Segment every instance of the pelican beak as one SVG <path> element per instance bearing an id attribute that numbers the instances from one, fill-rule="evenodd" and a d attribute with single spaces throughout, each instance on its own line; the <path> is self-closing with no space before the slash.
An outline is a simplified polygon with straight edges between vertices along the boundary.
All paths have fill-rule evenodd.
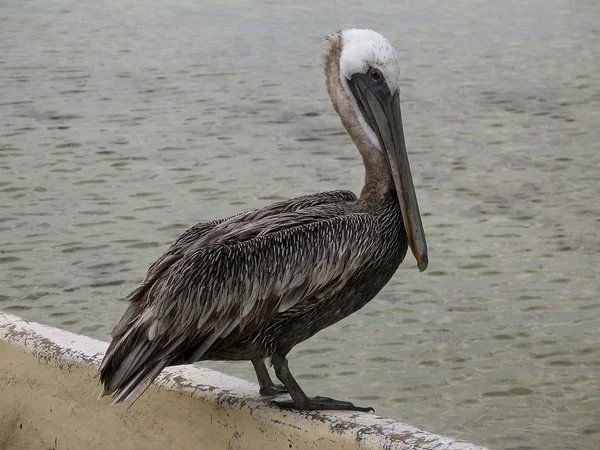
<path id="1" fill-rule="evenodd" d="M 400 203 L 403 221 L 409 245 L 416 260 L 418 268 L 422 272 L 427 268 L 428 258 L 426 241 L 411 173 L 405 142 L 402 121 L 400 106 L 399 92 L 391 93 L 389 88 L 383 80 L 375 81 L 367 74 L 354 74 L 348 83 L 356 99 L 365 120 L 377 136 L 381 148 L 387 158 L 388 164 Z"/>

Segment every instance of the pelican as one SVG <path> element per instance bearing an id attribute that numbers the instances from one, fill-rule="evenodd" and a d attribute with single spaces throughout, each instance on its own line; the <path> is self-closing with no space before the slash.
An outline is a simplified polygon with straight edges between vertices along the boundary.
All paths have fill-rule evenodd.
<path id="1" fill-rule="evenodd" d="M 112 395 L 115 402 L 128 401 L 154 380 L 165 367 L 207 360 L 251 360 L 263 395 L 289 394 L 292 400 L 272 402 L 280 407 L 301 410 L 373 410 L 326 397 L 307 397 L 288 368 L 287 355 L 293 347 L 365 306 L 389 281 L 406 255 L 409 245 L 421 272 L 428 266 L 426 242 L 406 151 L 399 99 L 399 65 L 396 52 L 388 40 L 372 30 L 350 29 L 327 36 L 323 62 L 327 90 L 334 108 L 361 155 L 365 168 L 365 183 L 359 198 L 350 191 L 334 191 L 303 196 L 207 223 L 200 223 L 185 231 L 158 260 L 151 265 L 142 284 L 128 296 L 129 306 L 111 334 L 112 339 L 99 370 L 102 395 Z M 273 383 L 265 362 L 269 358 L 281 385 Z"/>

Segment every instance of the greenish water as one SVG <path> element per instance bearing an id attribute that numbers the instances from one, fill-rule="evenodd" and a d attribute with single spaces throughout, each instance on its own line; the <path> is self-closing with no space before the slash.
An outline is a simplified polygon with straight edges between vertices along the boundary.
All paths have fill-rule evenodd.
<path id="1" fill-rule="evenodd" d="M 420 275 L 409 258 L 381 294 L 362 311 L 297 347 L 290 357 L 291 368 L 309 394 L 328 395 L 376 407 L 377 413 L 499 449 L 595 449 L 600 438 L 600 201 L 600 6 L 595 2 L 538 1 L 378 2 L 203 2 L 135 2 L 5 1 L 0 4 L 0 310 L 105 340 L 126 306 L 121 300 L 138 284 L 150 263 L 189 225 L 306 193 L 341 188 L 360 190 L 363 173 L 361 161 L 328 103 L 319 64 L 323 35 L 349 26 L 372 27 L 390 39 L 400 54 L 403 70 L 402 99 L 407 144 L 430 250 L 429 270 Z M 251 380 L 255 379 L 249 363 L 211 363 L 205 365 Z"/>

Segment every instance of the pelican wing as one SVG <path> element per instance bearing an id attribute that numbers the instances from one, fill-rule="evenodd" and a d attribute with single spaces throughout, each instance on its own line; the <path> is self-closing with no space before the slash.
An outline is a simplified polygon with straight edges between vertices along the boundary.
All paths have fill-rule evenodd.
<path id="1" fill-rule="evenodd" d="M 187 253 L 164 271 L 145 295 L 145 305 L 127 331 L 111 349 L 112 357 L 108 353 L 99 373 L 107 394 L 115 392 L 115 401 L 128 400 L 168 364 L 198 361 L 211 347 L 232 335 L 239 339 L 269 323 L 271 319 L 304 302 L 310 302 L 309 308 L 344 287 L 357 270 L 374 257 L 380 241 L 377 223 L 368 214 L 349 214 L 261 235 L 245 241 L 212 244 Z"/>
<path id="2" fill-rule="evenodd" d="M 300 211 L 317 206 L 356 201 L 356 195 L 350 191 L 339 190 L 307 195 L 274 203 L 263 208 L 248 211 L 226 218 L 204 223 L 198 223 L 184 232 L 169 248 L 161 257 L 150 266 L 142 284 L 128 296 L 130 306 L 111 333 L 112 340 L 118 340 L 127 330 L 140 313 L 140 303 L 144 303 L 145 295 L 159 277 L 172 265 L 191 249 L 206 245 L 210 242 L 220 239 L 222 241 L 228 238 L 240 239 L 246 230 L 246 237 L 256 235 L 258 231 L 265 231 L 261 226 L 266 226 L 262 222 L 269 220 L 272 228 L 277 226 L 277 221 L 291 224 L 289 216 L 282 220 L 281 215 Z M 254 232 L 247 232 L 250 228 Z M 303 220 L 309 220 L 306 216 Z"/>
<path id="3" fill-rule="evenodd" d="M 148 318 L 144 320 L 149 326 L 150 337 L 180 335 L 189 337 L 188 344 L 203 343 L 207 335 L 222 340 L 235 330 L 238 336 L 258 329 L 279 313 L 286 311 L 317 293 L 324 298 L 342 288 L 350 277 L 372 257 L 380 241 L 377 224 L 368 214 L 350 214 L 316 221 L 259 235 L 239 242 L 229 238 L 228 242 L 217 242 L 191 251 L 170 267 L 150 289 L 146 311 L 153 311 L 151 325 Z M 188 363 L 202 358 L 204 346 L 186 358 Z"/>

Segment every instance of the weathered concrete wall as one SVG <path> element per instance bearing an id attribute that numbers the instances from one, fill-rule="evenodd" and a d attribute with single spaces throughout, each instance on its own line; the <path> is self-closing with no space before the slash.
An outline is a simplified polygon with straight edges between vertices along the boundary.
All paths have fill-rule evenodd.
<path id="1" fill-rule="evenodd" d="M 192 449 L 351 449 L 423 450 L 438 449 L 451 450 L 482 449 L 471 444 L 432 434 L 416 428 L 371 414 L 334 412 L 325 414 L 290 412 L 271 407 L 268 400 L 260 397 L 257 385 L 213 371 L 193 366 L 181 366 L 165 370 L 143 396 L 129 409 L 125 406 L 110 406 L 110 399 L 96 400 L 100 389 L 94 376 L 106 347 L 106 343 L 21 319 L 15 316 L 0 313 L 0 448 L 11 449 Z"/>

